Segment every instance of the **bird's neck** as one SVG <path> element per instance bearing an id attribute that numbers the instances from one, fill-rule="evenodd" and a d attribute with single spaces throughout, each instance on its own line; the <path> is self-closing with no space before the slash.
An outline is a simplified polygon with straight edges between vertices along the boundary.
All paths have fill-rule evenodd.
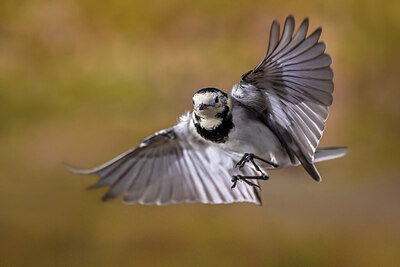
<path id="1" fill-rule="evenodd" d="M 227 104 L 222 110 L 222 111 L 217 113 L 213 116 L 202 117 L 194 112 L 193 113 L 193 122 L 198 133 L 201 136 L 205 139 L 213 142 L 222 143 L 226 141 L 228 137 L 229 132 L 234 126 L 232 120 L 231 106 Z"/>

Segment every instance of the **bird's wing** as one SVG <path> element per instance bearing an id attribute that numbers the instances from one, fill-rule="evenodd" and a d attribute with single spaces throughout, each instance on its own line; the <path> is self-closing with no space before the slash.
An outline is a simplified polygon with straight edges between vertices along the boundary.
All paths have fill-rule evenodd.
<path id="1" fill-rule="evenodd" d="M 197 202 L 213 204 L 239 202 L 249 202 L 261 204 L 259 193 L 259 189 L 249 186 L 244 183 L 238 183 L 236 190 L 231 190 L 232 173 L 244 175 L 254 175 L 253 171 L 247 166 L 240 170 L 234 170 L 235 163 L 224 151 L 214 146 L 207 145 L 192 134 L 189 128 L 190 122 L 190 114 L 182 115 L 180 123 L 173 127 L 161 131 L 143 140 L 139 146 L 130 150 L 107 163 L 97 168 L 88 171 L 72 169 L 73 172 L 81 174 L 96 174 L 100 176 L 100 180 L 90 188 L 106 186 L 111 187 L 102 200 L 107 200 L 123 194 L 124 202 L 128 204 L 135 203 L 165 205 L 173 203 L 191 202 Z"/>
<path id="2" fill-rule="evenodd" d="M 308 18 L 303 21 L 296 33 L 294 33 L 294 18 L 290 14 L 286 19 L 282 34 L 281 36 L 279 22 L 274 21 L 271 27 L 268 50 L 265 57 L 257 67 L 243 75 L 240 84 L 233 86 L 232 95 L 241 102 L 255 109 L 264 115 L 268 124 L 275 132 L 285 146 L 293 162 L 298 160 L 315 180 L 320 181 L 320 176 L 312 163 L 314 159 L 314 154 L 325 127 L 325 122 L 329 112 L 328 108 L 332 103 L 333 81 L 333 73 L 330 67 L 332 61 L 330 56 L 325 53 L 326 44 L 318 41 L 322 32 L 320 27 L 307 37 L 308 25 Z"/>

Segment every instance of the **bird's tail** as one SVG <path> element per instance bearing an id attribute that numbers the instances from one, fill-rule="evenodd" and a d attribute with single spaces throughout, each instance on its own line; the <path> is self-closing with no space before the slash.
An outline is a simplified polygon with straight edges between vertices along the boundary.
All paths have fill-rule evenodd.
<path id="1" fill-rule="evenodd" d="M 338 158 L 344 156 L 347 152 L 347 148 L 345 147 L 326 147 L 324 148 L 317 148 L 315 153 L 314 156 L 314 163 L 333 159 Z"/>

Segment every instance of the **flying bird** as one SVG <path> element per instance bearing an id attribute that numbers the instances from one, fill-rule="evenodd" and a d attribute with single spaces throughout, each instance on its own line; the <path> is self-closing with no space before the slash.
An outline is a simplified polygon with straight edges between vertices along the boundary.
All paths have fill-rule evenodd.
<path id="1" fill-rule="evenodd" d="M 295 20 L 290 14 L 285 21 L 282 33 L 278 21 L 273 21 L 271 28 L 267 53 L 260 63 L 253 69 L 242 75 L 240 82 L 234 85 L 229 94 L 215 88 L 204 88 L 196 92 L 193 97 L 193 111 L 183 114 L 176 125 L 158 132 L 142 140 L 139 146 L 133 148 L 99 167 L 89 170 L 81 170 L 70 167 L 71 171 L 78 174 L 97 174 L 100 180 L 89 188 L 110 186 L 103 200 L 107 200 L 122 195 L 125 204 L 135 203 L 165 205 L 173 203 L 194 202 L 214 204 L 240 202 L 249 202 L 261 205 L 259 180 L 268 180 L 267 170 L 302 165 L 313 179 L 320 182 L 321 177 L 314 163 L 340 157 L 346 155 L 346 148 L 342 147 L 319 148 L 318 144 L 322 136 L 332 100 L 333 84 L 333 72 L 330 66 L 332 61 L 330 56 L 325 53 L 326 46 L 324 42 L 320 42 L 321 27 L 307 36 L 309 20 L 305 18 L 295 33 Z"/>

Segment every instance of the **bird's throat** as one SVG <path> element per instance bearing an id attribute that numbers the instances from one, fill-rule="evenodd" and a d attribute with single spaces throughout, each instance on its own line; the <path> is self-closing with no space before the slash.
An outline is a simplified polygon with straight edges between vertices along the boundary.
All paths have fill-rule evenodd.
<path id="1" fill-rule="evenodd" d="M 218 113 L 213 117 L 204 118 L 199 116 L 193 111 L 193 122 L 196 128 L 197 133 L 205 139 L 213 142 L 222 143 L 226 142 L 228 138 L 229 133 L 234 126 L 232 120 L 232 116 L 230 110 L 227 105 L 224 110 L 220 113 Z"/>
<path id="2" fill-rule="evenodd" d="M 223 121 L 223 119 L 221 118 L 201 118 L 199 121 L 199 126 L 204 129 L 210 131 L 214 130 L 219 126 L 220 126 Z"/>

